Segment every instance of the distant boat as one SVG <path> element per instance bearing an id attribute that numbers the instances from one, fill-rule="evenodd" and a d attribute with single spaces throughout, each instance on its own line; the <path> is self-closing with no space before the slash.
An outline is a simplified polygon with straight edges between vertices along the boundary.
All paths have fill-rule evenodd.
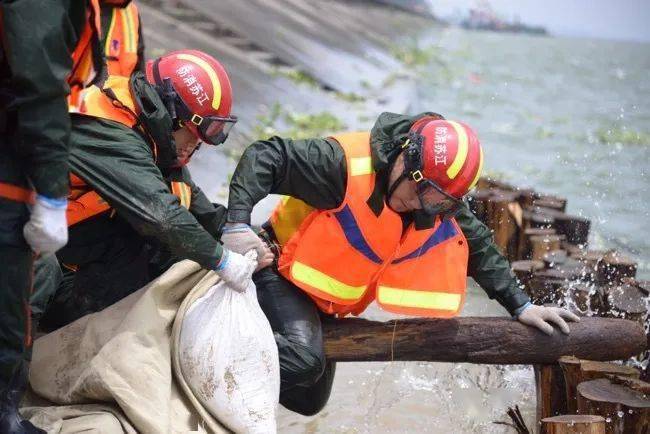
<path id="1" fill-rule="evenodd" d="M 468 17 L 461 21 L 460 25 L 464 28 L 474 30 L 483 30 L 499 32 L 522 33 L 541 35 L 548 35 L 547 29 L 541 26 L 532 26 L 521 23 L 517 18 L 514 22 L 508 22 L 499 18 L 493 11 L 488 2 L 482 2 L 480 7 L 470 9 Z"/>

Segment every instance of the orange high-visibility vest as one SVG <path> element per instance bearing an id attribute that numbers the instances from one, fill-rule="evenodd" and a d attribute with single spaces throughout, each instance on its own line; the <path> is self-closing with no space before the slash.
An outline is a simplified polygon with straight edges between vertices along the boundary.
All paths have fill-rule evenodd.
<path id="1" fill-rule="evenodd" d="M 75 111 L 78 106 L 83 90 L 94 80 L 96 73 L 94 69 L 93 42 L 101 40 L 101 23 L 100 16 L 101 12 L 99 0 L 90 0 L 88 3 L 86 24 L 83 29 L 76 47 L 71 55 L 73 63 L 73 66 L 68 81 L 70 88 L 70 94 L 68 97 L 68 106 L 71 111 Z"/>
<path id="2" fill-rule="evenodd" d="M 121 123 L 131 128 L 135 127 L 137 122 L 135 103 L 132 96 L 129 83 L 129 77 L 123 76 L 109 76 L 101 86 L 93 85 L 85 92 L 80 110 L 83 115 L 107 119 Z M 68 226 L 79 223 L 97 215 L 110 211 L 111 207 L 101 196 L 77 176 L 71 173 L 70 180 L 72 188 L 68 200 L 67 216 Z M 171 182 L 171 192 L 179 198 L 181 205 L 189 209 L 191 202 L 191 187 L 183 182 Z M 157 149 L 154 144 L 154 158 Z"/>
<path id="3" fill-rule="evenodd" d="M 455 219 L 437 220 L 431 229 L 416 230 L 412 224 L 404 231 L 401 217 L 385 205 L 380 215 L 376 216 L 366 203 L 374 188 L 376 177 L 372 167 L 369 133 L 348 133 L 332 137 L 344 148 L 348 172 L 346 194 L 341 206 L 331 210 L 315 210 L 296 198 L 285 198 L 271 216 L 270 223 L 282 249 L 278 264 L 279 273 L 309 294 L 323 312 L 340 315 L 359 314 L 375 299 L 383 309 L 391 312 L 428 317 L 445 318 L 456 316 L 463 306 L 465 296 L 468 254 L 467 242 Z"/>
<path id="4" fill-rule="evenodd" d="M 108 69 L 108 75 L 117 75 L 129 77 L 133 72 L 138 62 L 139 22 L 138 10 L 135 2 L 131 2 L 127 7 L 113 7 L 110 23 L 105 40 L 104 52 Z"/>

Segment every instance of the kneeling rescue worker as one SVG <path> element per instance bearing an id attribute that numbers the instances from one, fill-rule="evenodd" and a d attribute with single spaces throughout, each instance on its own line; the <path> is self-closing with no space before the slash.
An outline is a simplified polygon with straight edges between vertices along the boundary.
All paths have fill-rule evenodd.
<path id="1" fill-rule="evenodd" d="M 76 270 L 60 287 L 43 320 L 46 329 L 59 327 L 89 313 L 103 309 L 143 286 L 158 275 L 148 268 L 151 257 L 162 252 L 171 257 L 169 263 L 188 258 L 216 272 L 234 288 L 243 290 L 257 264 L 239 253 L 222 247 L 220 239 L 229 246 L 229 234 L 223 235 L 226 211 L 223 206 L 212 204 L 198 186 L 193 183 L 185 166 L 201 141 L 213 145 L 223 144 L 236 119 L 230 115 L 232 92 L 227 72 L 216 59 L 200 51 L 182 50 L 165 55 L 147 64 L 146 75 L 136 71 L 130 77 L 110 75 L 84 93 L 78 114 L 73 115 L 70 154 L 72 190 L 68 205 L 69 243 L 57 255 L 61 263 Z M 273 255 L 259 239 L 252 248 L 258 248 L 258 262 L 270 264 Z M 244 247 L 236 246 L 241 253 Z"/>
<path id="2" fill-rule="evenodd" d="M 249 224 L 252 207 L 270 192 L 286 195 L 263 228 L 261 235 L 278 253 L 277 267 L 265 268 L 254 275 L 259 301 L 273 328 L 279 350 L 281 373 L 281 403 L 289 409 L 305 415 L 316 414 L 327 403 L 336 367 L 324 357 L 321 318 L 325 315 L 359 315 L 373 301 L 388 312 L 438 318 L 449 318 L 458 314 L 463 306 L 468 274 L 518 320 L 553 334 L 552 321 L 566 334 L 570 331 L 564 319 L 578 321 L 576 316 L 562 309 L 532 305 L 528 296 L 520 289 L 507 261 L 495 246 L 490 230 L 471 213 L 461 199 L 477 183 L 484 155 L 477 137 L 468 125 L 443 119 L 439 114 L 427 113 L 413 117 L 384 113 L 378 119 L 371 132 L 345 133 L 322 139 L 293 140 L 276 137 L 253 143 L 244 153 L 231 180 L 228 215 L 230 223 Z"/>

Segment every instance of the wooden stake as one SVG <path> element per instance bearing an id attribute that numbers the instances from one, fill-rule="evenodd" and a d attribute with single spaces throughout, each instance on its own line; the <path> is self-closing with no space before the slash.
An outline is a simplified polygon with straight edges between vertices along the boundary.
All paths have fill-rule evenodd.
<path id="1" fill-rule="evenodd" d="M 599 379 L 580 383 L 577 388 L 578 394 L 578 411 L 583 414 L 595 414 L 603 416 L 606 420 L 606 434 L 625 434 L 629 433 L 640 434 L 647 434 L 650 430 L 650 400 L 647 395 L 615 383 L 608 379 Z"/>
<path id="2" fill-rule="evenodd" d="M 504 254 L 511 259 L 515 259 L 518 242 L 517 236 L 518 234 L 518 227 L 514 215 L 510 208 L 512 204 L 518 204 L 516 201 L 517 195 L 513 192 L 499 191 L 490 198 L 487 205 L 487 216 L 488 226 L 494 231 L 494 240 Z"/>
<path id="3" fill-rule="evenodd" d="M 596 263 L 596 278 L 598 283 L 612 285 L 620 284 L 622 279 L 626 277 L 634 278 L 636 276 L 637 266 L 636 262 L 616 251 L 609 251 Z"/>
<path id="4" fill-rule="evenodd" d="M 580 383 L 610 376 L 616 376 L 632 378 L 639 378 L 639 371 L 631 367 L 617 364 L 586 360 L 582 360 L 572 356 L 564 356 L 559 359 L 559 364 L 564 374 L 564 380 L 566 387 L 565 391 L 567 404 L 567 413 L 577 413 L 577 387 Z"/>
<path id="5" fill-rule="evenodd" d="M 562 237 L 558 235 L 539 235 L 535 236 L 530 236 L 531 250 L 531 256 L 533 260 L 543 260 L 543 256 L 548 252 L 555 250 L 559 250 Z"/>
<path id="6" fill-rule="evenodd" d="M 540 421 L 545 418 L 562 414 L 567 413 L 567 404 L 565 391 L 566 387 L 562 370 L 558 364 L 550 365 L 535 365 L 534 368 L 536 384 L 537 400 L 537 420 Z"/>
<path id="7" fill-rule="evenodd" d="M 555 235 L 556 233 L 555 229 L 549 228 L 533 228 L 529 227 L 524 229 L 523 236 L 520 236 L 520 239 L 518 251 L 518 255 L 519 259 L 530 259 L 532 252 L 532 245 L 530 239 L 534 236 L 538 236 Z M 524 216 L 524 227 L 527 225 L 526 221 Z"/>
<path id="8" fill-rule="evenodd" d="M 542 434 L 605 434 L 605 420 L 602 416 L 592 415 L 575 415 L 563 415 L 546 418 L 542 420 Z"/>
<path id="9" fill-rule="evenodd" d="M 606 305 L 608 314 L 614 317 L 618 317 L 640 322 L 640 324 L 644 324 L 647 314 L 647 300 L 648 296 L 641 291 L 638 287 L 627 284 L 628 285 L 620 285 L 613 287 L 607 287 L 606 292 Z"/>

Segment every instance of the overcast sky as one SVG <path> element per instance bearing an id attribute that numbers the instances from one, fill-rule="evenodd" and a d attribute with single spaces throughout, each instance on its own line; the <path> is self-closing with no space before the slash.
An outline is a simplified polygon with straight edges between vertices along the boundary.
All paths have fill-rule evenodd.
<path id="1" fill-rule="evenodd" d="M 650 0 L 490 0 L 493 10 L 501 17 L 512 19 L 514 15 L 518 15 L 523 23 L 545 26 L 551 33 L 561 35 L 595 37 L 609 39 L 619 39 L 650 42 Z M 477 0 L 427 0 L 431 5 L 435 13 L 442 17 L 448 16 L 459 10 L 465 12 L 468 8 L 478 4 Z"/>

